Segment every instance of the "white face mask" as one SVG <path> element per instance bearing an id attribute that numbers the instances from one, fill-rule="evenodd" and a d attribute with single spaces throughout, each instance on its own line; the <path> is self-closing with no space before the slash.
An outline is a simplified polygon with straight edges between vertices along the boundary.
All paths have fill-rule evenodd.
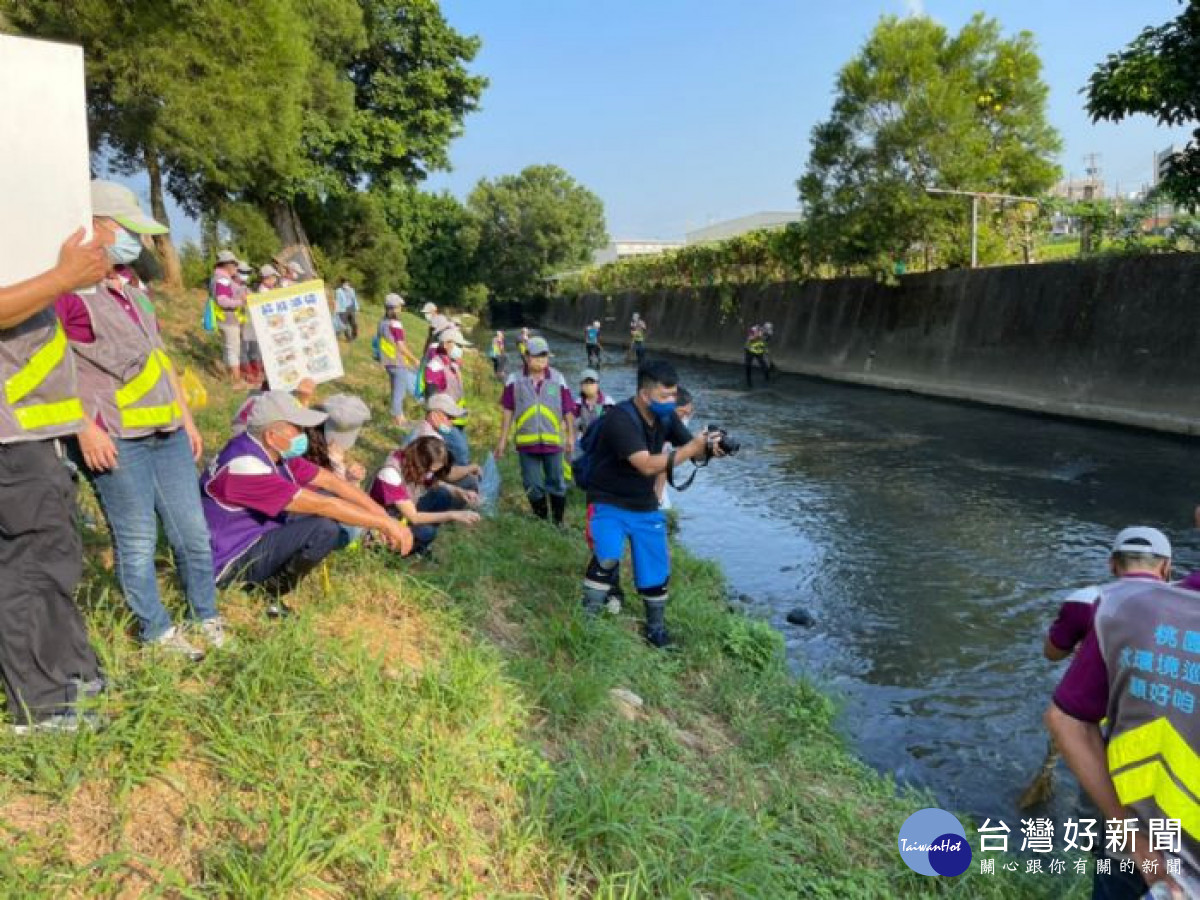
<path id="1" fill-rule="evenodd" d="M 463 352 L 462 348 L 456 345 L 451 347 L 448 353 L 451 359 L 458 360 L 462 358 Z"/>

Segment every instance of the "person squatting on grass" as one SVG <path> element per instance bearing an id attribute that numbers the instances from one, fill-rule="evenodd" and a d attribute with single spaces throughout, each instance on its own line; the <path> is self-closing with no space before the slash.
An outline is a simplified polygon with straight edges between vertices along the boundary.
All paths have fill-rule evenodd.
<path id="1" fill-rule="evenodd" d="M 269 391 L 257 397 L 247 420 L 245 433 L 232 438 L 213 460 L 201 478 L 204 510 L 208 522 L 217 581 L 222 587 L 235 583 L 261 586 L 274 600 L 266 611 L 273 616 L 287 615 L 291 610 L 278 598 L 290 592 L 338 546 L 342 538 L 340 524 L 377 530 L 391 548 L 405 555 L 412 550 L 413 535 L 361 490 L 303 458 L 308 442 L 304 429 L 325 423 L 326 413 L 306 409 L 286 391 Z"/>
<path id="2" fill-rule="evenodd" d="M 210 546 L 194 470 L 203 453 L 203 445 L 164 345 L 150 299 L 112 271 L 91 291 L 63 294 L 55 308 L 79 372 L 80 394 L 87 419 L 68 451 L 95 489 L 114 542 L 116 571 L 125 599 L 138 621 L 141 641 L 196 660 L 204 656 L 173 623 L 159 595 L 155 560 L 160 522 L 166 535 L 192 616 L 204 638 L 215 648 L 225 643 L 224 625 L 218 614 Z M 139 234 L 163 234 L 167 229 L 143 213 L 130 189 L 112 182 L 96 181 L 92 184 L 93 227 L 114 234 L 113 259 L 129 263 L 143 252 Z"/>
<path id="3" fill-rule="evenodd" d="M 14 285 L 0 285 L 0 380 L 9 388 L 0 393 L 0 573 L 0 674 L 14 731 L 59 729 L 73 730 L 90 721 L 77 705 L 104 690 L 105 683 L 83 619 L 73 597 L 82 575 L 82 544 L 74 523 L 75 488 L 66 467 L 59 460 L 59 440 L 75 433 L 84 422 L 73 355 L 65 351 L 65 339 L 52 306 L 59 294 L 97 284 L 115 260 L 104 251 L 114 238 L 113 230 L 97 230 L 85 244 L 81 227 L 62 244 L 55 267 Z M 20 221 L 19 210 L 12 209 L 11 222 Z M 36 368 L 38 359 L 51 361 Z"/>
<path id="4" fill-rule="evenodd" d="M 337 394 L 316 405 L 317 411 L 326 413 L 327 417 L 322 426 L 305 428 L 309 446 L 303 457 L 357 488 L 361 488 L 366 475 L 365 466 L 347 456 L 356 443 L 361 429 L 370 419 L 370 410 L 360 398 L 346 394 Z M 336 550 L 356 543 L 363 532 L 362 527 L 339 523 L 341 534 Z"/>
<path id="5" fill-rule="evenodd" d="M 450 469 L 450 459 L 445 443 L 437 437 L 419 437 L 409 445 L 392 453 L 376 475 L 370 489 L 370 496 L 412 528 L 414 540 L 414 553 L 428 554 L 441 524 L 456 522 L 467 525 L 475 525 L 481 516 L 467 507 L 478 503 L 478 495 L 444 483 L 443 479 Z"/>
<path id="6" fill-rule="evenodd" d="M 405 438 L 405 447 L 420 437 L 432 437 L 444 441 L 450 457 L 451 468 L 442 481 L 473 493 L 479 491 L 482 468 L 477 464 L 471 463 L 465 438 L 461 430 L 453 425 L 454 420 L 465 417 L 467 411 L 460 407 L 446 394 L 436 394 L 426 402 L 427 414 Z"/>
<path id="7" fill-rule="evenodd" d="M 503 410 L 501 428 L 495 455 L 497 461 L 503 457 L 511 430 L 520 465 L 523 485 L 532 510 L 537 517 L 545 520 L 551 514 L 555 525 L 562 526 L 566 504 L 566 485 L 563 466 L 564 454 L 573 454 L 575 445 L 574 422 L 574 400 L 564 377 L 549 365 L 550 351 L 547 341 L 540 336 L 529 339 L 526 371 L 509 377 L 500 401 Z"/>
<path id="8" fill-rule="evenodd" d="M 705 431 L 693 437 L 676 415 L 677 374 L 673 366 L 663 361 L 650 361 L 639 367 L 636 394 L 605 414 L 595 426 L 601 429 L 596 443 L 588 492 L 588 539 L 593 551 L 583 582 L 583 607 L 589 614 L 599 614 L 619 579 L 618 568 L 627 540 L 631 548 L 635 584 L 645 606 L 645 638 L 660 649 L 672 643 L 665 622 L 670 565 L 666 520 L 655 491 L 658 475 L 669 472 L 678 462 L 724 455 L 718 446 L 720 434 Z M 669 442 L 675 448 L 665 453 L 662 447 Z"/>
<path id="9" fill-rule="evenodd" d="M 396 425 L 407 425 L 404 409 L 404 400 L 411 387 L 413 375 L 409 372 L 420 364 L 407 345 L 405 331 L 400 318 L 405 302 L 399 294 L 391 293 L 385 297 L 385 316 L 377 328 L 380 362 L 389 376 L 391 391 L 390 410 Z"/>

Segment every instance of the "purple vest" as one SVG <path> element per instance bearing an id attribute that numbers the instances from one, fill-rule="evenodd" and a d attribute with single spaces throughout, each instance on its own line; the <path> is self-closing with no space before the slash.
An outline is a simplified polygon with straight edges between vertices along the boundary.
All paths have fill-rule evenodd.
<path id="1" fill-rule="evenodd" d="M 271 471 L 290 481 L 296 481 L 285 463 L 275 464 L 259 442 L 246 433 L 233 437 L 218 454 L 200 477 L 200 487 L 204 511 L 208 527 L 216 577 L 219 581 L 235 570 L 238 560 L 264 535 L 282 526 L 287 520 L 287 514 L 283 513 L 274 518 L 244 507 L 227 505 L 214 498 L 209 487 L 227 476 L 232 466 L 234 471 L 252 469 L 265 473 Z"/>

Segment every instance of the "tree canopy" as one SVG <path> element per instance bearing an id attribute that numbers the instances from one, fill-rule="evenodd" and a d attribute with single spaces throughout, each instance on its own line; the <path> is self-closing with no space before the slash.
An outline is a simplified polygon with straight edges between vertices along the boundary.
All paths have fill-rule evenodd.
<path id="1" fill-rule="evenodd" d="M 882 18 L 859 53 L 839 73 L 832 115 L 813 130 L 807 171 L 797 184 L 807 214 L 810 252 L 838 267 L 865 266 L 886 270 L 918 246 L 951 264 L 963 262 L 969 252 L 963 200 L 930 196 L 927 187 L 1036 196 L 1051 186 L 1059 173 L 1053 158 L 1061 142 L 1044 115 L 1048 90 L 1041 78 L 1041 63 L 1029 32 L 1003 38 L 999 24 L 977 14 L 957 35 L 927 17 Z"/>
<path id="2" fill-rule="evenodd" d="M 477 235 L 476 261 L 483 279 L 500 299 L 513 300 L 543 292 L 542 279 L 559 271 L 587 264 L 592 253 L 607 241 L 603 203 L 598 196 L 578 183 L 564 169 L 551 165 L 533 165 L 515 175 L 505 176 L 492 181 L 482 180 L 469 195 L 467 203 Z"/>
<path id="3" fill-rule="evenodd" d="M 1150 115 L 1161 125 L 1177 126 L 1200 121 L 1200 2 L 1188 0 L 1182 13 L 1175 19 L 1161 26 L 1147 28 L 1122 51 L 1108 56 L 1090 77 L 1087 88 L 1087 109 L 1094 121 L 1103 120 L 1118 122 L 1134 114 Z M 1187 147 L 1170 161 L 1160 189 L 1181 204 L 1194 208 L 1200 201 L 1200 128 L 1196 128 Z"/>

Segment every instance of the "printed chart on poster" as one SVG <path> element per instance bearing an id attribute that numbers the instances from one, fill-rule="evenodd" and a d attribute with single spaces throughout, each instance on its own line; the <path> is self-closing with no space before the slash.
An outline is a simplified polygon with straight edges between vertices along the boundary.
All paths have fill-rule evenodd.
<path id="1" fill-rule="evenodd" d="M 323 281 L 313 280 L 263 293 L 250 295 L 247 303 L 252 325 L 260 347 L 265 371 L 270 387 L 277 390 L 291 390 L 305 377 L 320 383 L 343 377 L 344 372 Z"/>

